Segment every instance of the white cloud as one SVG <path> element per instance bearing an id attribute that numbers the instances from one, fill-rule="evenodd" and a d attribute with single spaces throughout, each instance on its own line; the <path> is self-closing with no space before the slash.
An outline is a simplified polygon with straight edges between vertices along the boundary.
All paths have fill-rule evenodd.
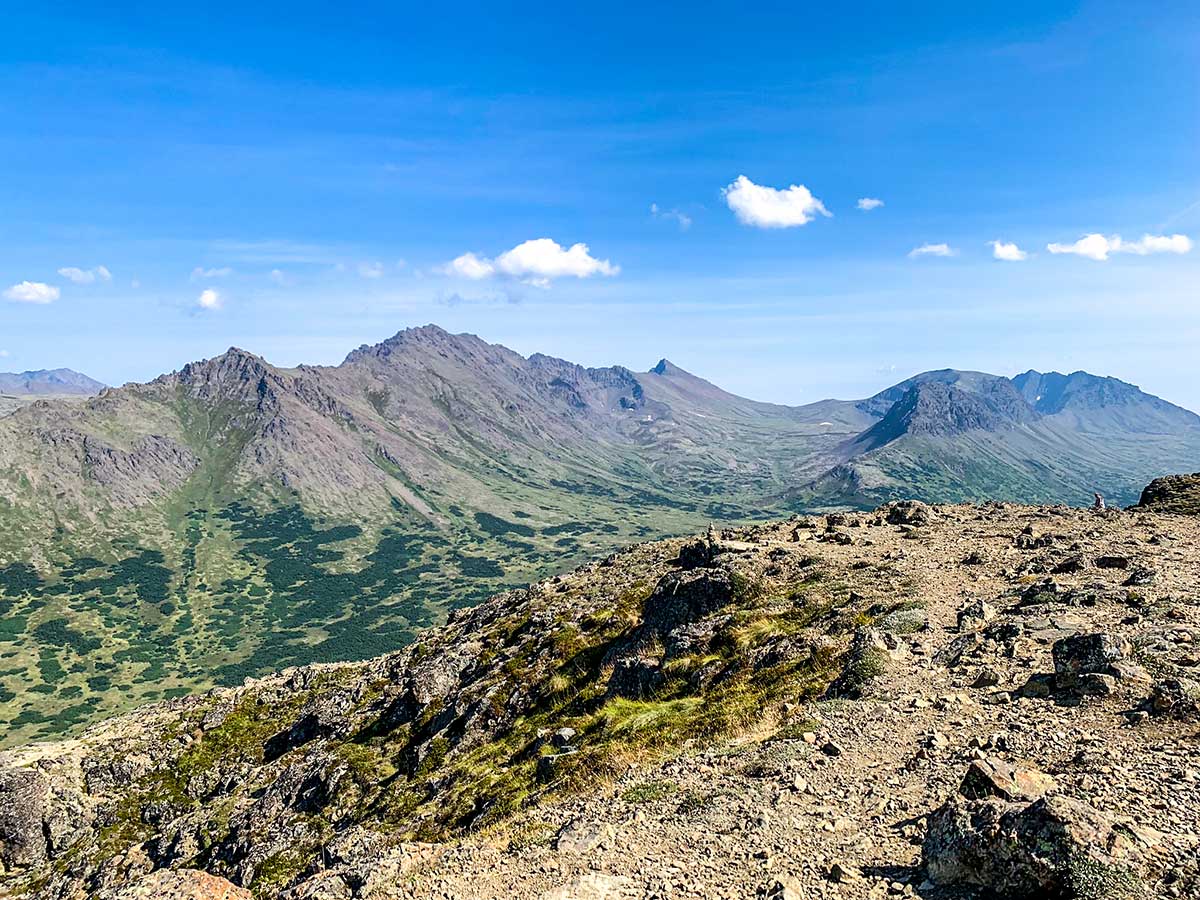
<path id="1" fill-rule="evenodd" d="M 224 298 L 217 290 L 209 288 L 202 291 L 197 300 L 197 305 L 202 308 L 208 310 L 218 310 L 222 308 L 224 303 Z"/>
<path id="2" fill-rule="evenodd" d="M 58 274 L 76 284 L 90 284 L 98 280 L 106 282 L 113 280 L 110 271 L 102 265 L 92 269 L 86 270 L 75 267 L 65 267 L 58 269 Z"/>
<path id="3" fill-rule="evenodd" d="M 197 267 L 192 270 L 191 277 L 191 281 L 205 280 L 228 277 L 233 271 L 230 267 L 210 268 Z"/>
<path id="4" fill-rule="evenodd" d="M 449 264 L 448 268 L 452 274 L 456 274 L 471 280 L 480 280 L 488 278 L 495 274 L 495 268 L 491 261 L 485 258 L 481 258 L 472 252 L 467 252 L 456 258 Z"/>
<path id="5" fill-rule="evenodd" d="M 721 191 L 728 206 L 743 224 L 761 228 L 784 228 L 804 225 L 810 222 L 819 214 L 827 217 L 832 215 L 818 199 L 803 185 L 792 185 L 783 190 L 757 185 L 742 174 L 737 179 Z"/>
<path id="6" fill-rule="evenodd" d="M 495 276 L 507 276 L 541 287 L 548 287 L 551 280 L 562 277 L 586 278 L 595 275 L 614 276 L 620 273 L 620 268 L 609 261 L 591 257 L 587 244 L 577 243 L 566 249 L 550 238 L 541 238 L 526 241 L 501 254 L 493 260 L 468 252 L 454 259 L 446 268 L 447 273 L 473 280 L 480 280 Z"/>
<path id="7" fill-rule="evenodd" d="M 692 218 L 686 214 L 676 209 L 663 209 L 659 207 L 657 203 L 652 203 L 650 207 L 651 214 L 655 219 L 672 220 L 676 222 L 681 230 L 687 231 L 693 223 Z"/>
<path id="8" fill-rule="evenodd" d="M 12 301 L 39 304 L 48 304 L 58 299 L 62 293 L 58 287 L 38 282 L 25 281 L 12 286 L 4 291 L 4 296 Z"/>
<path id="9" fill-rule="evenodd" d="M 884 206 L 885 204 L 883 200 L 871 197 L 865 197 L 857 199 L 857 208 L 862 211 L 870 211 Z"/>
<path id="10" fill-rule="evenodd" d="M 995 240 L 988 242 L 993 249 L 993 255 L 995 259 L 1006 261 L 1022 261 L 1028 259 L 1028 253 L 1020 248 L 1014 243 L 1006 242 L 999 240 Z"/>
<path id="11" fill-rule="evenodd" d="M 358 267 L 358 272 L 361 277 L 369 279 L 380 279 L 384 274 L 384 267 L 382 263 L 378 262 L 361 262 Z"/>
<path id="12" fill-rule="evenodd" d="M 1138 242 L 1122 242 L 1115 252 L 1131 253 L 1138 255 L 1148 255 L 1158 253 L 1172 253 L 1180 255 L 1188 253 L 1193 249 L 1193 242 L 1187 235 L 1179 234 L 1158 236 L 1145 234 Z"/>
<path id="13" fill-rule="evenodd" d="M 1154 235 L 1146 234 L 1138 241 L 1125 241 L 1118 235 L 1107 236 L 1097 233 L 1091 233 L 1082 237 L 1072 244 L 1051 243 L 1047 245 L 1047 250 L 1053 254 L 1068 254 L 1081 256 L 1096 261 L 1106 261 L 1112 253 L 1125 253 L 1143 256 L 1160 253 L 1186 254 L 1191 251 L 1194 245 L 1191 239 L 1184 234 L 1164 235 Z"/>
<path id="14" fill-rule="evenodd" d="M 948 257 L 952 257 L 957 255 L 958 251 L 945 243 L 926 243 L 912 250 L 908 255 L 911 258 L 917 258 L 925 256 Z"/>

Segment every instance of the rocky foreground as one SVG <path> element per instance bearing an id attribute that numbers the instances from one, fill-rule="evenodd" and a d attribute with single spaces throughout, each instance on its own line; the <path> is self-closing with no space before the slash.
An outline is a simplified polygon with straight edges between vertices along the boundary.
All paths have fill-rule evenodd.
<path id="1" fill-rule="evenodd" d="M 645 545 L 468 610 L 403 652 L 363 663 L 312 667 L 138 711 L 60 743 L 30 746 L 0 755 L 0 897 L 194 898 L 320 900 L 407 898 L 859 898 L 884 896 L 1078 898 L 1200 897 L 1200 694 L 1200 518 L 1163 512 L 901 503 L 864 515 L 829 515 Z"/>

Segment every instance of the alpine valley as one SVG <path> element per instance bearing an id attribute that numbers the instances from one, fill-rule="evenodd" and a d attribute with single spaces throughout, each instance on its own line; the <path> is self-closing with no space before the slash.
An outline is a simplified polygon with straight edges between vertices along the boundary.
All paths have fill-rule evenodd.
<path id="1" fill-rule="evenodd" d="M 586 368 L 537 353 L 527 358 L 503 347 L 428 325 L 353 351 L 340 366 L 282 369 L 237 348 L 143 384 L 105 389 L 79 375 L 42 389 L 0 384 L 15 397 L 0 419 L 0 717 L 6 746 L 57 735 L 128 708 L 307 663 L 366 659 L 400 648 L 451 611 L 513 586 L 538 580 L 625 545 L 692 532 L 709 524 L 785 518 L 789 513 L 870 508 L 902 496 L 943 503 L 985 499 L 1080 505 L 1099 490 L 1114 504 L 1132 503 L 1145 483 L 1165 472 L 1192 471 L 1200 457 L 1200 417 L 1111 377 L 1029 371 L 1014 378 L 950 370 L 923 373 L 865 400 L 779 406 L 738 398 L 664 360 L 646 372 Z"/>

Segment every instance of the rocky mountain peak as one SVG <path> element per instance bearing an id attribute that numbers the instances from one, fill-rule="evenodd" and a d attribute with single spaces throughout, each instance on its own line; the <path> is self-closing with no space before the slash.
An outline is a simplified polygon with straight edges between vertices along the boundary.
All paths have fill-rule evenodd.
<path id="1" fill-rule="evenodd" d="M 1036 419 L 1036 415 L 1006 381 L 998 378 L 994 383 L 988 384 L 984 393 L 960 389 L 952 383 L 934 380 L 913 383 L 889 409 L 883 418 L 856 439 L 856 443 L 869 450 L 880 447 L 905 435 L 952 436 L 975 430 L 993 431 L 1016 426 Z"/>
<path id="2" fill-rule="evenodd" d="M 404 328 L 391 337 L 377 344 L 371 345 L 364 344 L 347 355 L 344 364 L 350 364 L 366 358 L 387 359 L 393 355 L 422 350 L 439 350 L 456 349 L 462 351 L 468 348 L 476 348 L 488 345 L 475 335 L 466 333 L 453 334 L 434 324 Z"/>

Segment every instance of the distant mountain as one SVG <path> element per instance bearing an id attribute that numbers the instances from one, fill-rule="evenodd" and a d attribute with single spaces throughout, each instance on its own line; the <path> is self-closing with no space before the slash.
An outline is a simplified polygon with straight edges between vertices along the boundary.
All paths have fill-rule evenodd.
<path id="1" fill-rule="evenodd" d="M 1013 384 L 1034 410 L 1043 415 L 1059 417 L 1087 430 L 1107 430 L 1114 429 L 1136 433 L 1167 433 L 1182 429 L 1200 427 L 1200 416 L 1141 390 L 1135 386 L 1110 377 L 1101 377 L 1078 371 L 1066 376 L 1056 372 L 1044 374 L 1031 370 L 1013 378 Z"/>
<path id="2" fill-rule="evenodd" d="M 704 527 L 714 521 L 757 519 L 804 509 L 870 505 L 901 495 L 933 500 L 1020 499 L 1036 502 L 1086 502 L 1096 489 L 1125 504 L 1156 474 L 1194 469 L 1200 454 L 1200 418 L 1112 379 L 1028 374 L 1017 379 L 950 370 L 921 374 L 864 401 L 828 400 L 796 408 L 736 397 L 665 360 L 643 373 L 620 367 L 588 368 L 546 355 L 524 356 L 477 338 L 426 325 L 352 351 L 340 365 L 281 368 L 238 348 L 144 383 L 109 389 L 90 399 L 32 403 L 0 419 L 0 642 L 7 663 L 0 679 L 0 717 L 10 741 L 54 733 L 129 705 L 301 663 L 372 656 L 401 646 L 452 608 L 566 568 L 600 550 Z"/>
<path id="3" fill-rule="evenodd" d="M 1123 505 L 1137 498 L 1132 480 L 1187 466 L 1200 458 L 1200 416 L 1116 379 L 1079 372 L 1068 375 L 1030 371 L 1011 379 L 974 372 L 942 370 L 920 374 L 856 405 L 882 418 L 842 446 L 843 459 L 815 481 L 791 491 L 788 496 L 798 503 L 866 506 L 910 495 L 935 500 L 1005 499 L 1032 502 L 1072 502 L 1097 489 Z"/>
<path id="4" fill-rule="evenodd" d="M 61 368 L 52 370 L 36 370 L 19 373 L 0 373 L 0 394 L 23 395 L 95 395 L 105 388 L 104 384 L 70 369 Z"/>
<path id="5" fill-rule="evenodd" d="M 885 445 L 908 435 L 923 435 L 949 437 L 971 431 L 996 431 L 1033 421 L 1038 417 L 1007 379 L 991 378 L 974 384 L 974 389 L 961 389 L 952 382 L 934 379 L 924 381 L 913 379 L 877 423 L 853 440 L 852 445 L 863 453 Z"/>

